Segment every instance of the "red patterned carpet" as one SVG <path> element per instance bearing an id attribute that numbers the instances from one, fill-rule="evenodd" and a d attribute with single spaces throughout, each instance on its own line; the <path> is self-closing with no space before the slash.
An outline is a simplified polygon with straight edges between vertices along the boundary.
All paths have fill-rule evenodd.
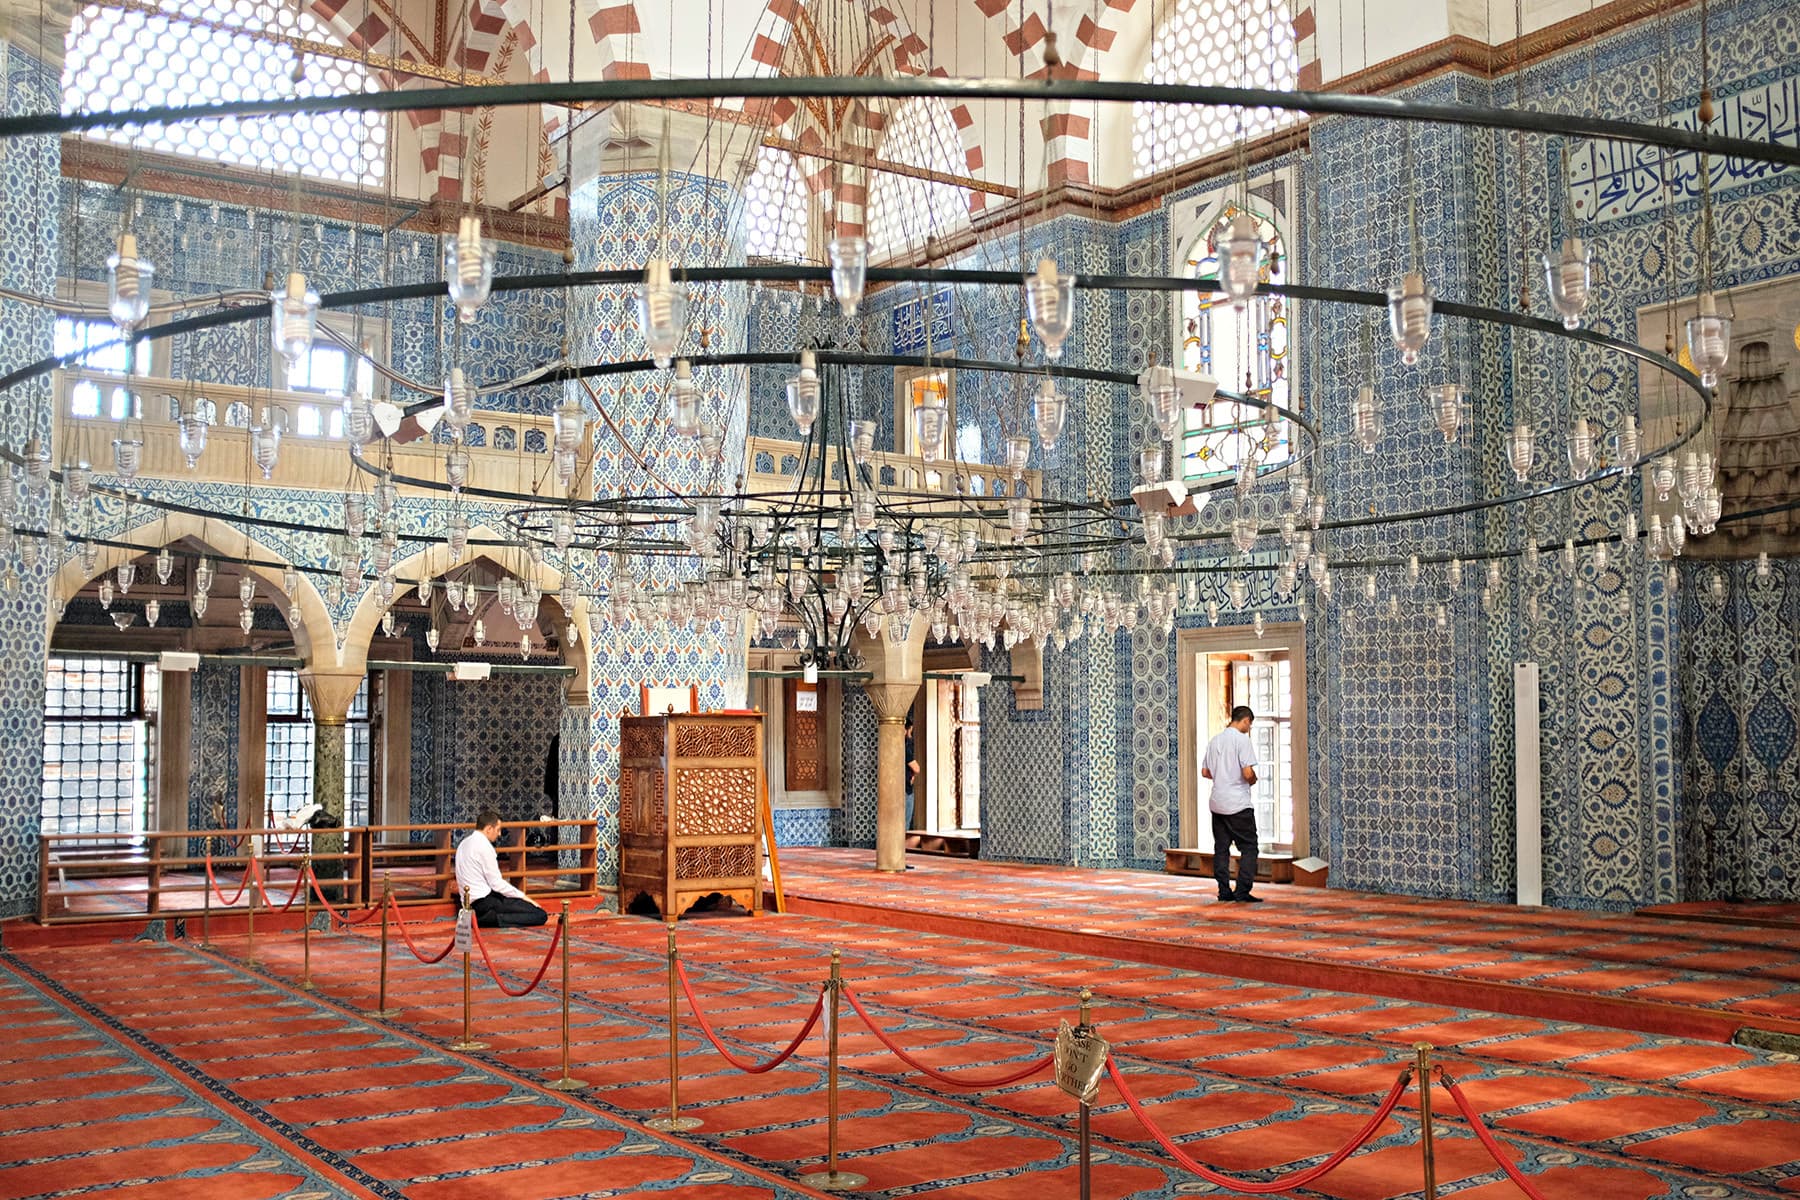
<path id="1" fill-rule="evenodd" d="M 794 849 L 782 851 L 783 880 L 791 911 L 1164 965 L 1219 971 L 1268 982 L 1311 985 L 1724 1042 L 1744 1025 L 1800 1035 L 1800 928 L 1717 924 L 1610 913 L 1584 913 L 1261 884 L 1262 905 L 1220 904 L 1212 880 L 1138 872 L 1016 866 L 912 855 L 905 876 L 874 874 L 868 851 Z"/>
<path id="2" fill-rule="evenodd" d="M 474 1030 L 490 1047 L 458 1055 L 446 1047 L 460 1032 L 461 973 L 453 961 L 423 966 L 394 942 L 394 1021 L 373 1021 L 378 945 L 367 929 L 313 937 L 314 994 L 300 993 L 301 941 L 294 932 L 258 939 L 263 971 L 174 942 L 27 948 L 0 959 L 0 1005 L 17 1036 L 0 1046 L 1 1195 L 497 1197 L 616 1196 L 715 1198 L 814 1196 L 798 1177 L 820 1168 L 826 1140 L 822 1036 L 816 1029 L 794 1058 L 765 1075 L 744 1075 L 705 1042 L 682 1003 L 683 1108 L 706 1123 L 693 1135 L 656 1135 L 641 1123 L 666 1105 L 667 988 L 660 923 L 602 916 L 573 926 L 573 1073 L 593 1086 L 572 1096 L 546 1088 L 559 1075 L 557 970 L 523 999 L 503 997 L 476 959 Z M 1227 1172 L 1265 1178 L 1319 1161 L 1366 1121 L 1419 1040 L 1434 1043 L 1527 1178 L 1550 1200 L 1791 1195 L 1800 1190 L 1800 1065 L 1792 1057 L 1654 1035 L 1283 985 L 1073 952 L 796 916 L 683 921 L 679 940 L 703 1010 L 737 1056 L 759 1060 L 793 1037 L 819 993 L 830 947 L 841 948 L 847 984 L 890 1037 L 930 1067 L 988 1077 L 1039 1058 L 1085 984 L 1127 1084 L 1186 1153 Z M 896 1060 L 853 1014 L 843 1016 L 842 1168 L 869 1176 L 860 1194 L 1022 1200 L 1076 1193 L 1071 1103 L 1044 1075 L 974 1092 L 943 1086 Z M 1094 1116 L 1097 1197 L 1142 1199 L 1210 1189 L 1174 1165 L 1104 1083 Z M 1417 1105 L 1411 1092 L 1366 1148 L 1304 1192 L 1352 1200 L 1418 1195 Z M 1518 1197 L 1438 1088 L 1438 1175 L 1446 1195 Z M 550 942 L 549 929 L 487 935 L 503 980 L 517 991 L 536 973 Z M 448 922 L 417 927 L 420 949 L 444 945 Z M 944 883 L 923 867 L 906 884 Z"/>

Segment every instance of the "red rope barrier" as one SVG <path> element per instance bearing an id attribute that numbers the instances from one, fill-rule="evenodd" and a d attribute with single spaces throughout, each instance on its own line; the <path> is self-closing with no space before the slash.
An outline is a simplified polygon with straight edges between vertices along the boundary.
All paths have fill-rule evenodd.
<path id="1" fill-rule="evenodd" d="M 1410 1080 L 1411 1069 L 1402 1072 L 1381 1104 L 1365 1124 L 1344 1146 L 1320 1163 L 1269 1181 L 1247 1181 L 1215 1171 L 1192 1159 L 1150 1119 L 1139 1101 L 1128 1089 L 1126 1083 L 1113 1058 L 1109 1055 L 1107 1062 L 1108 1074 L 1128 1108 L 1147 1132 L 1185 1169 L 1218 1186 L 1252 1194 L 1274 1194 L 1305 1186 L 1334 1169 L 1370 1140 L 1396 1107 Z"/>
<path id="2" fill-rule="evenodd" d="M 453 930 L 451 938 L 444 948 L 436 954 L 429 957 L 421 953 L 408 932 L 397 902 L 390 894 L 388 901 L 393 908 L 394 922 L 409 950 L 418 961 L 428 964 L 434 964 L 446 958 L 454 947 L 456 938 Z"/>
<path id="3" fill-rule="evenodd" d="M 683 964 L 677 959 L 676 966 L 678 979 L 701 1031 L 716 1051 L 734 1067 L 748 1074 L 760 1074 L 768 1072 L 793 1055 L 811 1033 L 823 1012 L 823 996 L 816 1000 L 798 1033 L 786 1047 L 770 1059 L 760 1064 L 739 1058 L 721 1042 L 702 1011 Z"/>
<path id="4" fill-rule="evenodd" d="M 562 923 L 558 923 L 546 955 L 531 982 L 523 990 L 515 991 L 507 987 L 496 970 L 481 935 L 479 922 L 471 919 L 474 940 L 489 971 L 499 989 L 506 995 L 516 998 L 529 994 L 541 983 L 555 954 L 563 934 Z"/>
<path id="5" fill-rule="evenodd" d="M 240 886 L 235 896 L 229 900 L 225 898 L 222 891 L 219 887 L 214 872 L 212 857 L 209 852 L 206 861 L 206 874 L 208 883 L 220 900 L 227 908 L 234 907 L 242 897 L 250 882 L 251 872 L 247 869 L 241 881 Z"/>
<path id="6" fill-rule="evenodd" d="M 297 874 L 286 901 L 278 908 L 269 897 L 264 881 L 264 877 L 259 860 L 252 859 L 252 870 L 255 877 L 257 890 L 261 895 L 265 907 L 284 913 L 289 911 L 302 891 L 302 876 Z"/>
<path id="7" fill-rule="evenodd" d="M 309 864 L 306 871 L 311 889 L 321 904 L 334 920 L 347 927 L 365 924 L 381 912 L 382 906 L 379 902 L 370 908 L 359 917 L 352 918 L 331 904 L 325 895 L 316 873 L 312 872 Z"/>
<path id="8" fill-rule="evenodd" d="M 1456 1083 L 1446 1073 L 1440 1076 L 1451 1097 L 1469 1123 L 1477 1139 L 1513 1183 L 1532 1200 L 1546 1200 L 1543 1194 L 1503 1153 L 1503 1148 Z"/>
<path id="9" fill-rule="evenodd" d="M 885 1047 L 903 1062 L 938 1082 L 955 1087 L 980 1089 L 1004 1086 L 1020 1081 L 1051 1066 L 1054 1061 L 1054 1055 L 1045 1055 L 1006 1075 L 983 1079 L 976 1079 L 947 1074 L 918 1060 L 890 1039 L 869 1015 L 847 986 L 842 989 L 852 1008 Z"/>

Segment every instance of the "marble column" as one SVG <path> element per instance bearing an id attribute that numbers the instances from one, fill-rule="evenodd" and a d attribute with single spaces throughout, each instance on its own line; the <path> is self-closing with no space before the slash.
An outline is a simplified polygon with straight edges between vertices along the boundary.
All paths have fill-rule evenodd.
<path id="1" fill-rule="evenodd" d="M 350 706 L 366 674 L 356 670 L 305 668 L 298 675 L 313 710 L 313 800 L 341 823 L 345 814 L 346 748 L 346 723 Z M 346 842 L 341 829 L 315 834 L 311 845 L 315 857 L 343 852 Z M 346 873 L 344 861 L 327 858 L 314 862 L 315 873 L 322 879 L 342 878 Z"/>
<path id="2" fill-rule="evenodd" d="M 918 684 L 882 685 L 873 683 L 865 685 L 878 715 L 878 769 L 876 870 L 896 872 L 905 870 L 905 782 L 906 776 L 905 723 L 918 692 Z"/>

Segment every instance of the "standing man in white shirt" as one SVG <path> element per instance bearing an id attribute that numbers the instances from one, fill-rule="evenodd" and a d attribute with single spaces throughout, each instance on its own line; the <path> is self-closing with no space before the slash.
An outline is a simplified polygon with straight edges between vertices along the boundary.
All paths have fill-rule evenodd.
<path id="1" fill-rule="evenodd" d="M 495 810 L 484 809 L 475 817 L 475 829 L 461 841 L 455 855 L 455 873 L 460 896 L 465 888 L 478 924 L 483 927 L 544 925 L 549 916 L 544 909 L 505 880 L 500 874 L 494 847 L 500 833 L 501 817 Z"/>
<path id="2" fill-rule="evenodd" d="M 1258 862 L 1258 835 L 1251 789 L 1258 779 L 1255 768 L 1259 763 L 1248 733 L 1254 718 L 1251 708 L 1240 705 L 1232 710 L 1229 724 L 1210 740 L 1203 759 L 1202 776 L 1212 782 L 1210 802 L 1214 839 L 1213 862 L 1221 901 L 1261 902 L 1262 898 L 1251 894 Z M 1235 843 L 1240 857 L 1235 893 L 1230 880 L 1230 852 Z"/>

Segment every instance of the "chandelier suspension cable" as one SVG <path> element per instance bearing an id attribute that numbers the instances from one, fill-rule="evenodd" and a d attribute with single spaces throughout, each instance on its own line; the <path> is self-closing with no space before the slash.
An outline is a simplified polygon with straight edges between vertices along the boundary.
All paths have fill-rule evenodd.
<path id="1" fill-rule="evenodd" d="M 961 461 L 961 446 L 952 435 L 948 455 L 939 439 L 952 432 L 940 398 L 938 418 L 921 430 L 931 437 L 920 437 L 922 466 L 930 468 L 942 457 L 948 460 L 938 473 L 949 477 L 951 485 L 940 494 L 933 488 L 915 492 L 876 489 L 874 474 L 864 475 L 868 464 L 850 461 L 850 388 L 847 385 L 853 370 L 880 366 L 895 366 L 908 362 L 903 356 L 868 355 L 838 350 L 828 341 L 817 356 L 833 394 L 825 405 L 814 404 L 819 419 L 817 428 L 806 428 L 799 461 L 802 478 L 787 498 L 744 496 L 741 482 L 736 502 L 750 506 L 742 510 L 745 515 L 772 501 L 785 506 L 790 529 L 810 528 L 810 535 L 798 540 L 791 550 L 765 546 L 756 551 L 798 560 L 800 569 L 814 571 L 803 580 L 820 602 L 817 610 L 817 630 L 823 637 L 814 637 L 814 649 L 835 653 L 843 644 L 841 628 L 830 628 L 829 606 L 823 604 L 828 565 L 850 566 L 865 554 L 878 565 L 881 585 L 872 592 L 860 588 L 856 592 L 864 613 L 879 614 L 888 618 L 889 636 L 902 637 L 914 614 L 931 604 L 932 585 L 918 581 L 927 566 L 906 567 L 909 554 L 915 563 L 925 563 L 930 554 L 915 555 L 913 537 L 921 521 L 942 520 L 946 506 L 961 529 L 960 538 L 969 539 L 971 562 L 983 567 L 977 608 L 964 612 L 959 600 L 953 613 L 988 627 L 987 639 L 1002 621 L 1007 624 L 1008 644 L 1017 630 L 1013 619 L 1017 614 L 1026 617 L 1023 636 L 1031 637 L 1035 617 L 1045 617 L 1051 624 L 1036 623 L 1039 634 L 1055 629 L 1054 611 L 1031 611 L 1039 600 L 1019 584 L 1024 580 L 1047 576 L 1056 559 L 1074 559 L 1086 545 L 1137 555 L 1137 547 L 1129 540 L 1130 522 L 1119 518 L 1130 502 L 1122 499 L 1086 505 L 1052 503 L 1042 496 L 1021 495 L 1017 483 L 1003 506 L 991 500 L 978 500 L 964 486 L 967 465 Z M 812 94 L 849 102 L 923 97 L 941 105 L 942 98 L 1014 98 L 1018 100 L 1022 163 L 1025 98 L 1037 98 L 1049 122 L 1053 103 L 1124 98 L 1135 102 L 1231 103 L 1268 102 L 1272 107 L 1357 115 L 1379 115 L 1403 120 L 1403 176 L 1410 187 L 1407 199 L 1408 256 L 1415 270 L 1422 269 L 1423 247 L 1415 189 L 1411 185 L 1415 170 L 1411 125 L 1418 120 L 1442 120 L 1454 125 L 1486 125 L 1517 130 L 1520 177 L 1523 178 L 1524 135 L 1557 127 L 1542 123 L 1546 115 L 1522 111 L 1523 83 L 1515 77 L 1515 111 L 1385 100 L 1379 107 L 1368 107 L 1369 97 L 1345 97 L 1310 93 L 1259 93 L 1255 89 L 1093 84 L 1069 89 L 1068 85 L 1087 82 L 1057 78 L 1050 57 L 1054 50 L 1046 46 L 1046 80 L 1033 82 L 1033 90 L 1008 92 L 1009 81 L 946 81 L 946 80 L 862 76 L 834 80 L 780 80 L 781 93 L 805 95 L 809 85 L 816 89 Z M 934 336 L 942 285 L 950 285 L 951 324 L 958 318 L 972 319 L 971 306 L 954 304 L 959 289 L 991 285 L 1019 286 L 1017 274 L 1002 271 L 951 271 L 934 265 L 941 251 L 931 245 L 940 213 L 928 202 L 921 214 L 902 208 L 894 217 L 902 225 L 922 221 L 927 226 L 926 263 L 923 269 L 889 269 L 885 272 L 869 272 L 869 279 L 918 285 L 925 320 L 924 362 L 928 388 L 931 376 L 940 370 L 1009 371 L 1022 377 L 1040 374 L 1046 399 L 1054 396 L 1058 381 L 1068 381 L 1090 390 L 1101 385 L 1130 386 L 1122 372 L 1089 371 L 1054 365 L 1068 324 L 1068 299 L 1079 288 L 1119 293 L 1132 291 L 1218 290 L 1216 282 L 1102 275 L 1078 280 L 1064 275 L 1061 316 L 1047 316 L 1036 293 L 1032 294 L 1033 318 L 1045 343 L 1045 361 L 1041 366 L 1027 363 L 1022 353 L 1012 365 L 975 360 L 941 359 Z M 670 487 L 667 495 L 542 505 L 536 498 L 542 479 L 534 481 L 532 495 L 471 489 L 471 493 L 516 505 L 505 517 L 528 543 L 541 541 L 539 528 L 532 523 L 531 513 L 591 513 L 596 528 L 611 531 L 622 556 L 629 538 L 632 549 L 667 557 L 717 559 L 701 552 L 700 538 L 694 538 L 684 552 L 678 540 L 660 531 L 699 512 Z M 1704 424 L 1704 414 L 1710 413 L 1710 394 L 1690 372 L 1609 335 L 1577 330 L 1565 320 L 1568 332 L 1532 317 L 1524 310 L 1529 299 L 1529 271 L 1521 272 L 1521 312 L 1502 313 L 1472 305 L 1444 302 L 1436 310 L 1445 316 L 1478 319 L 1513 330 L 1516 376 L 1524 338 L 1549 332 L 1654 365 L 1665 380 L 1671 375 L 1697 394 Z M 1574 133 L 1600 129 L 1659 147 L 1665 167 L 1671 147 L 1700 153 L 1702 242 L 1702 287 L 1709 295 L 1712 283 L 1711 210 L 1710 180 L 1705 177 L 1711 154 L 1728 152 L 1738 141 L 1700 132 L 1606 122 L 1597 117 L 1558 121 L 1561 127 Z M 1572 472 L 1572 478 L 1469 504 L 1419 513 L 1402 513 L 1321 523 L 1320 528 L 1353 527 L 1377 522 L 1392 524 L 1407 520 L 1440 519 L 1499 505 L 1525 502 L 1571 493 L 1566 503 L 1571 523 L 1574 513 L 1573 488 L 1592 485 L 1632 466 L 1611 465 L 1598 472 Z M 601 96 L 611 103 L 660 99 L 717 99 L 727 95 L 756 95 L 765 81 L 658 80 L 603 81 Z M 593 401 L 604 423 L 624 447 L 628 457 L 661 487 L 650 462 L 599 406 L 596 390 L 589 379 L 649 369 L 643 363 L 607 363 L 575 366 L 565 350 L 562 362 L 524 377 L 524 387 L 576 381 Z M 260 305 L 165 322 L 149 330 L 124 324 L 126 344 L 162 335 L 164 338 L 214 327 L 259 321 L 264 316 L 279 320 L 279 308 L 263 309 Z M 784 277 L 777 270 L 721 267 L 709 247 L 698 266 L 690 261 L 680 264 L 683 285 L 723 287 L 734 282 L 760 282 Z M 433 298 L 445 294 L 442 283 L 362 289 L 327 298 L 323 306 L 356 308 L 367 305 L 392 305 L 410 297 Z M 589 282 L 611 286 L 626 282 L 636 273 L 622 272 L 564 272 L 558 277 L 519 276 L 495 282 L 503 290 L 571 289 Z M 1234 424 L 1242 428 L 1248 412 L 1260 408 L 1267 415 L 1279 412 L 1292 417 L 1273 402 L 1253 395 L 1257 357 L 1252 328 L 1246 320 L 1242 352 L 1245 361 L 1245 394 L 1221 396 L 1234 404 Z M 670 115 L 665 111 L 663 144 L 659 152 L 656 244 L 665 255 L 671 244 Z M 845 525 L 835 545 L 830 541 L 829 513 L 843 511 L 843 501 L 852 497 L 859 483 L 873 493 L 869 500 L 879 499 L 879 526 L 872 530 L 857 520 Z M 1354 304 L 1382 304 L 1382 297 L 1309 284 L 1261 285 L 1267 295 Z M 88 347 L 61 358 L 54 357 L 0 377 L 1 388 L 41 377 L 55 367 L 81 361 L 98 347 Z M 704 321 L 700 332 L 702 354 L 693 360 L 716 368 L 782 360 L 785 355 L 710 354 Z M 417 96 L 388 100 L 367 96 L 329 98 L 342 110 L 396 111 L 414 106 Z M 435 304 L 441 356 L 459 363 L 467 347 L 460 329 L 445 337 L 441 328 L 444 305 Z M 355 460 L 356 467 L 377 474 L 391 497 L 395 477 L 393 475 L 394 445 L 390 438 L 382 449 L 383 468 L 379 471 L 361 458 Z M 1249 191 L 1243 111 L 1238 110 L 1239 136 L 1237 147 L 1240 200 L 1248 208 Z M 286 249 L 290 266 L 296 276 L 301 265 L 298 200 L 295 197 L 288 223 L 293 237 Z M 484 106 L 525 102 L 514 97 L 524 94 L 527 85 L 487 91 L 481 102 Z M 712 126 L 718 114 L 709 110 L 698 151 L 706 160 L 709 179 L 716 172 L 712 161 Z M 1679 449 L 1690 435 L 1684 431 L 1689 413 L 1685 404 L 1675 408 L 1677 439 L 1656 453 L 1665 456 Z M 1054 432 L 1061 428 L 1063 398 L 1056 396 L 1054 430 L 1040 413 L 1038 424 L 1046 450 L 1054 448 Z M 331 110 L 286 102 L 257 106 L 255 111 L 269 115 Z M 939 143 L 941 132 L 919 105 L 918 139 L 930 144 Z M 813 268 L 796 269 L 784 279 L 805 285 L 826 279 L 826 271 Z M 1193 530 L 1170 536 L 1183 544 L 1218 540 L 1224 535 Z M 1050 216 L 1049 156 L 1045 155 L 1045 186 L 1040 196 L 1039 220 Z M 1046 262 L 1040 265 L 1038 283 L 1052 285 L 1059 275 L 1046 245 Z M 383 538 L 392 538 L 397 517 L 390 502 L 381 506 Z M 1247 481 L 1239 480 L 1246 493 L 1262 466 L 1254 448 L 1249 451 Z M 1779 162 L 1792 148 L 1762 146 L 1752 157 Z M 812 615 L 811 597 L 796 589 L 788 596 L 805 618 Z M 1002 506 L 1011 518 L 1012 536 L 1001 533 L 988 540 L 981 535 L 1002 525 L 998 519 Z M 273 251 L 274 222 L 266 220 L 257 235 L 265 251 Z M 1558 163 L 1552 168 L 1566 194 L 1566 147 L 1559 147 Z M 705 589 L 713 566 L 703 563 L 707 574 L 684 585 L 688 596 Z M 77 121 L 98 123 L 81 127 L 102 127 L 112 114 L 74 114 Z M 24 129 L 17 118 L 0 118 L 0 136 Z M 1024 250 L 1024 225 L 1028 208 L 1021 204 L 1017 231 L 1021 258 Z M 473 89 L 439 88 L 434 94 L 439 104 L 448 104 L 447 97 Z M 1530 231 L 1528 219 L 1522 212 L 1518 232 L 1523 253 Z M 566 549 L 570 544 L 566 524 L 557 523 L 558 550 Z M 1277 564 L 1262 561 L 1245 561 L 1237 565 L 1252 570 L 1269 570 Z M 1296 421 L 1296 430 L 1316 442 L 1316 431 L 1303 421 Z M 1572 352 L 1565 358 L 1572 388 L 1578 357 Z M 1291 461 L 1306 464 L 1316 452 L 1315 444 Z M 1096 573 L 1136 572 L 1140 567 L 1113 568 L 1109 563 Z M 384 568 L 382 598 L 391 595 L 392 577 Z M 142 502 L 161 507 L 171 503 L 146 494 Z M 834 453 L 841 472 L 835 480 L 828 477 Z M 1118 596 L 1108 597 L 1109 617 L 1118 613 Z M 1241 606 L 1239 581 L 1233 578 L 1233 602 Z M 127 505 L 135 502 L 131 489 L 111 493 L 125 498 Z M 934 626 L 943 612 L 941 596 L 933 610 Z M 1199 563 L 1182 563 L 1180 571 L 1201 571 Z M 707 215 L 712 212 L 711 184 L 705 197 Z M 1515 402 L 1528 403 L 1522 387 L 1515 393 Z M 248 489 L 243 524 L 255 525 L 248 512 Z M 847 340 L 852 337 L 847 320 L 840 325 Z M 390 262 L 394 247 L 392 238 L 385 239 Z M 707 61 L 711 62 L 710 10 Z M 46 470 L 44 474 L 60 480 L 61 473 Z M 21 461 L 8 448 L 3 457 Z M 634 90 L 637 85 L 654 84 L 649 90 Z M 1013 571 L 1014 562 L 1026 566 L 1027 570 Z M 1219 570 L 1231 569 L 1229 562 L 1219 563 Z M 1289 470 L 1286 463 L 1267 469 Z M 522 441 L 512 447 L 522 455 Z M 955 89 L 940 86 L 949 82 L 959 85 Z M 295 98 L 312 104 L 317 98 Z M 196 111 L 217 112 L 218 106 Z M 427 491 L 437 485 L 423 481 Z M 1500 118 L 1484 119 L 1500 111 Z M 947 153 L 947 144 L 935 148 Z M 353 347 L 360 356 L 365 347 Z M 879 627 L 879 615 L 870 632 Z"/>

